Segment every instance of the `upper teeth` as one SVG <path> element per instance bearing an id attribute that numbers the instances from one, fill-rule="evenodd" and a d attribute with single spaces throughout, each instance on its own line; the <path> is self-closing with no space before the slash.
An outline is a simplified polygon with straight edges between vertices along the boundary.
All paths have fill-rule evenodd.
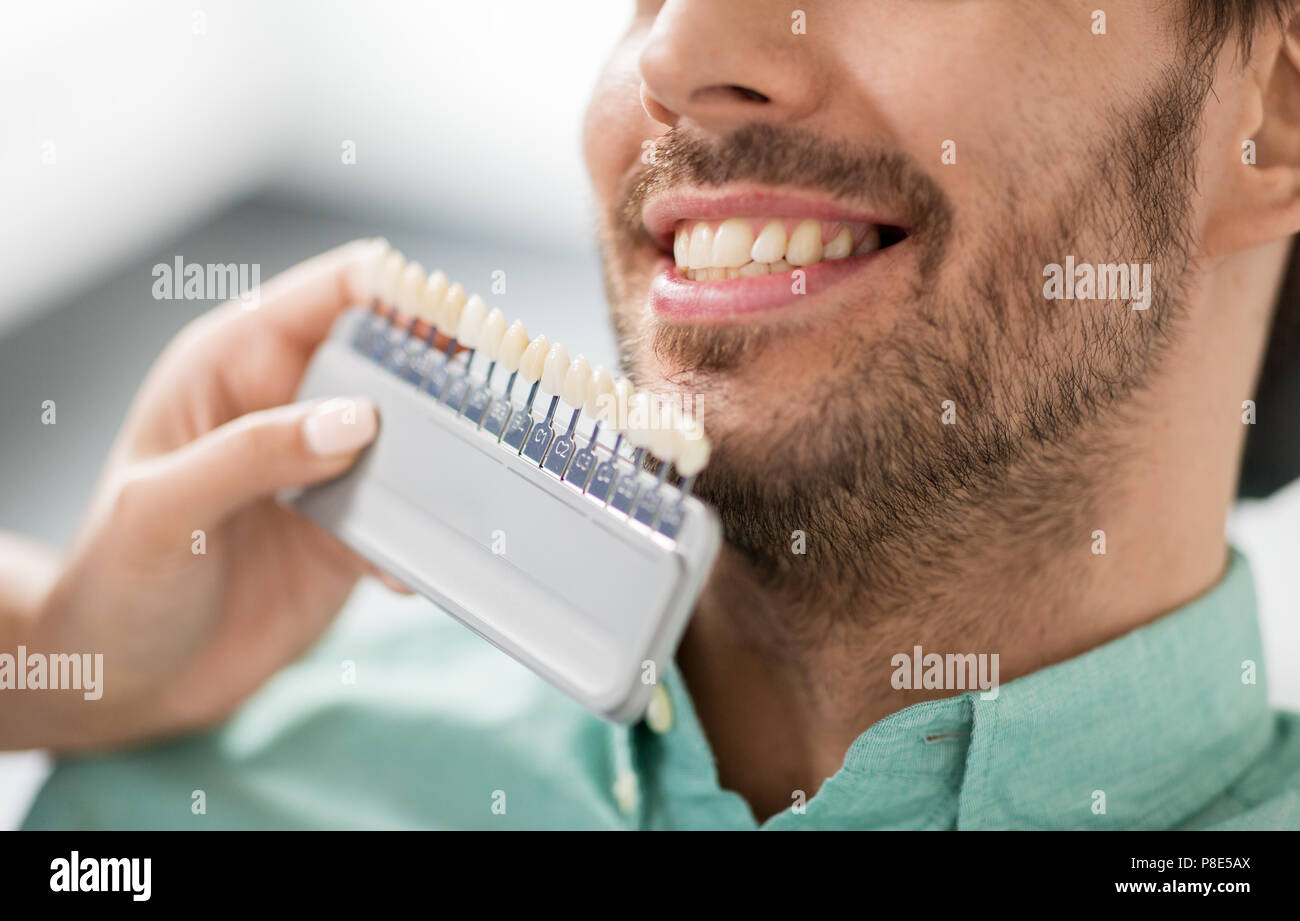
<path id="1" fill-rule="evenodd" d="M 710 222 L 681 223 L 676 229 L 673 248 L 676 267 L 690 280 L 710 280 L 751 277 L 787 271 L 826 260 L 835 260 L 880 249 L 880 232 L 878 226 L 862 223 L 823 222 L 811 219 L 795 222 L 780 220 L 761 221 L 745 218 L 729 218 L 716 225 Z M 754 229 L 762 224 L 756 236 Z"/>

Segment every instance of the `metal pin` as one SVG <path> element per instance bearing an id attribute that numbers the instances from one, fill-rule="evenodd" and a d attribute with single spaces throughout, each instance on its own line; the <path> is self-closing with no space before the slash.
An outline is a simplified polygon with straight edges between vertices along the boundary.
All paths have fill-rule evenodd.
<path id="1" fill-rule="evenodd" d="M 372 337 L 381 329 L 383 322 L 383 312 L 381 302 L 377 296 L 373 296 L 369 306 L 369 315 L 359 325 L 353 340 L 354 348 L 366 354 L 370 353 Z"/>
<path id="2" fill-rule="evenodd" d="M 659 509 L 652 526 L 657 532 L 674 541 L 685 518 L 685 509 L 686 499 L 690 492 L 695 476 L 684 477 L 679 487 L 680 493 L 675 501 L 661 501 Z M 663 472 L 661 469 L 661 483 Z"/>
<path id="3" fill-rule="evenodd" d="M 523 410 L 511 414 L 509 424 L 502 434 L 501 439 L 502 443 L 520 453 L 524 451 L 527 439 L 533 427 L 533 422 L 531 411 L 541 381 L 533 381 L 526 404 Z M 512 374 L 511 386 L 515 380 Z M 506 396 L 509 401 L 509 389 Z"/>
<path id="4" fill-rule="evenodd" d="M 523 455 L 537 462 L 539 466 L 546 466 L 546 461 L 550 450 L 554 443 L 554 433 L 552 424 L 559 400 L 559 396 L 553 396 L 544 421 L 533 426 L 529 435 L 528 441 L 522 450 Z M 559 470 L 552 470 L 562 477 L 564 471 L 562 463 Z M 567 463 L 568 451 L 566 450 L 562 461 Z"/>
<path id="5" fill-rule="evenodd" d="M 370 357 L 374 360 L 381 363 L 386 356 L 392 335 L 398 329 L 396 324 L 398 313 L 397 305 L 393 305 L 388 315 L 386 322 L 377 335 L 372 335 L 369 345 Z"/>
<path id="6" fill-rule="evenodd" d="M 646 452 L 644 448 L 637 448 L 632 460 L 634 470 L 619 477 L 609 501 L 611 507 L 629 516 L 634 514 L 640 489 L 639 484 L 639 475 L 644 457 Z"/>
<path id="7" fill-rule="evenodd" d="M 642 492 L 634 513 L 635 518 L 652 529 L 656 527 L 662 515 L 664 504 L 664 488 L 670 465 L 660 460 L 655 486 Z"/>
<path id="8" fill-rule="evenodd" d="M 611 494 L 619 478 L 617 467 L 618 456 L 623 440 L 623 434 L 618 434 L 610 459 L 596 464 L 590 477 L 590 482 L 586 490 L 588 494 L 602 502 L 608 502 Z M 592 446 L 593 455 L 596 449 Z M 594 439 L 590 444 L 595 445 Z"/>
<path id="9" fill-rule="evenodd" d="M 564 474 L 564 479 L 584 492 L 587 492 L 587 485 L 598 463 L 598 438 L 600 426 L 597 422 L 584 448 L 575 450 L 574 455 Z M 571 421 L 568 437 L 576 444 L 574 436 L 574 422 Z M 575 420 L 581 411 L 575 410 Z"/>

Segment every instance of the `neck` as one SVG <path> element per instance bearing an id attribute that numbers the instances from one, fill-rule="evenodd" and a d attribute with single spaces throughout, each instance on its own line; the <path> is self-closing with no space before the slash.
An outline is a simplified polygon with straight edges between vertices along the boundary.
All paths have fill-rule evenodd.
<path id="1" fill-rule="evenodd" d="M 822 586 L 815 597 L 793 597 L 727 549 L 715 569 L 677 658 L 714 751 L 723 786 L 743 794 L 761 820 L 789 806 L 795 789 L 810 795 L 841 766 L 847 747 L 873 723 L 913 703 L 962 692 L 953 689 L 901 690 L 894 688 L 892 657 L 921 645 L 924 652 L 998 654 L 1000 683 L 1078 655 L 1179 608 L 1216 584 L 1226 563 L 1225 519 L 1233 499 L 1245 430 L 1241 402 L 1251 397 L 1268 328 L 1268 316 L 1289 248 L 1284 241 L 1225 259 L 1207 271 L 1191 303 L 1194 320 L 1150 385 L 1124 406 L 1122 433 L 1115 418 L 1098 424 L 1111 430 L 1079 432 L 1081 443 L 1116 445 L 1092 470 L 1088 488 L 1059 489 L 1060 502 L 1042 494 L 1046 459 L 1032 476 L 1012 477 L 993 495 L 957 498 L 945 514 L 953 533 L 979 534 L 979 541 L 943 541 L 942 559 L 918 560 L 914 554 L 883 552 L 871 562 L 872 582 Z M 1032 509 L 1033 526 L 1008 509 Z"/>

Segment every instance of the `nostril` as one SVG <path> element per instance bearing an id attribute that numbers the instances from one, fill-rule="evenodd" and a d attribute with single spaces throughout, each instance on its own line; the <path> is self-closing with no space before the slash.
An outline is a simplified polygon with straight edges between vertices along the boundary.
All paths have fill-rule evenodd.
<path id="1" fill-rule="evenodd" d="M 690 103 L 698 105 L 716 105 L 740 103 L 744 104 L 753 103 L 766 104 L 772 101 L 770 96 L 753 89 L 741 85 L 715 84 L 695 89 L 690 96 Z"/>
<path id="2" fill-rule="evenodd" d="M 770 101 L 769 97 L 762 93 L 743 86 L 733 86 L 729 88 L 736 94 L 747 101 L 766 103 Z"/>

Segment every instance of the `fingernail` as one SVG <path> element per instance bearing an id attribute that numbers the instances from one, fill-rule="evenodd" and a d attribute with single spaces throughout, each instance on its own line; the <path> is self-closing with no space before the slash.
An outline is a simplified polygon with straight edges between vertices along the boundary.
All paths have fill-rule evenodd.
<path id="1" fill-rule="evenodd" d="M 389 574 L 381 572 L 378 580 L 390 590 L 396 593 L 409 595 L 414 593 L 409 587 L 399 580 Z"/>
<path id="2" fill-rule="evenodd" d="M 305 442 L 310 451 L 319 456 L 330 456 L 353 452 L 365 446 L 374 438 L 377 428 L 377 417 L 373 403 L 363 398 L 337 398 L 322 402 L 304 420 L 302 429 Z"/>

